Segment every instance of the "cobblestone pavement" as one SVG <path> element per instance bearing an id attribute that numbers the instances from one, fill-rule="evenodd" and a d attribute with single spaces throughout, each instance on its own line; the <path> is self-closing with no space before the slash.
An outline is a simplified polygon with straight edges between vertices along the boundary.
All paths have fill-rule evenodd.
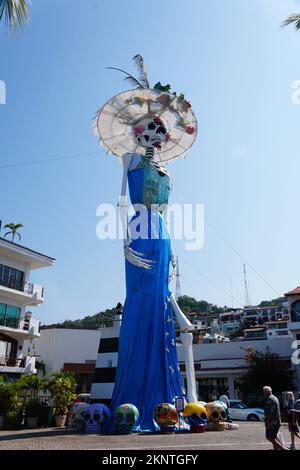
<path id="1" fill-rule="evenodd" d="M 239 430 L 234 431 L 210 432 L 202 434 L 192 434 L 188 433 L 182 434 L 160 435 L 146 434 L 134 434 L 125 436 L 115 435 L 76 434 L 63 429 L 55 428 L 51 428 L 32 430 L 8 431 L 0 431 L 0 450 L 185 450 L 266 450 L 272 447 L 265 438 L 265 434 L 264 423 L 241 422 Z M 282 430 L 286 444 L 290 445 L 290 436 L 286 425 L 283 425 Z M 295 443 L 299 449 L 300 441 Z"/>

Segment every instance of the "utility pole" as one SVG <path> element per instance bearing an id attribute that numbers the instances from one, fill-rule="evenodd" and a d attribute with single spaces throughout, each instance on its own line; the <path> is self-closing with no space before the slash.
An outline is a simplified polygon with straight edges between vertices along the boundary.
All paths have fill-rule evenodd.
<path id="1" fill-rule="evenodd" d="M 244 279 L 245 297 L 245 307 L 249 307 L 250 306 L 250 302 L 248 289 L 247 276 L 246 271 L 246 267 L 244 263 L 243 265 L 244 275 Z"/>
<path id="2" fill-rule="evenodd" d="M 179 266 L 178 255 L 176 258 L 176 287 L 175 296 L 176 302 L 181 296 L 181 292 L 180 279 Z"/>

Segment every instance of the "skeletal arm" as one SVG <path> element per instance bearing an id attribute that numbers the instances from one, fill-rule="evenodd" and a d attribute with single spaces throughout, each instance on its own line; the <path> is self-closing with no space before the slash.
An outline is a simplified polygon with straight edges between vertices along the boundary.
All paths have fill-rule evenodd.
<path id="1" fill-rule="evenodd" d="M 172 293 L 170 296 L 170 301 L 171 307 L 175 315 L 181 330 L 180 338 L 184 349 L 184 354 L 186 371 L 187 387 L 187 400 L 189 403 L 193 403 L 197 402 L 197 395 L 195 375 L 194 365 L 193 350 L 193 335 L 191 332 L 195 328 L 184 314 L 180 308 Z"/>

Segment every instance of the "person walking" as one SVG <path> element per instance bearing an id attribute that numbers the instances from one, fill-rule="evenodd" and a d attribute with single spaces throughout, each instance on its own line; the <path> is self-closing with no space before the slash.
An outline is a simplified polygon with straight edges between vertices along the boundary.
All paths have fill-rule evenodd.
<path id="1" fill-rule="evenodd" d="M 279 440 L 279 431 L 281 426 L 281 422 L 279 402 L 277 398 L 273 395 L 271 387 L 265 386 L 263 389 L 263 393 L 265 400 L 264 411 L 265 419 L 266 435 L 266 439 L 272 443 L 274 450 L 287 450 L 287 448 L 284 444 L 284 442 Z"/>
<path id="2" fill-rule="evenodd" d="M 230 407 L 230 403 L 228 391 L 224 390 L 223 391 L 219 398 L 219 401 L 225 404 L 225 410 L 228 422 L 232 422 L 229 409 Z"/>
<path id="3" fill-rule="evenodd" d="M 299 428 L 298 423 L 296 418 L 295 407 L 295 400 L 293 392 L 289 392 L 286 394 L 287 404 L 287 411 L 288 425 L 289 431 L 291 435 L 291 443 L 290 450 L 295 450 L 295 436 L 300 439 Z"/>
<path id="4" fill-rule="evenodd" d="M 230 403 L 228 395 L 226 391 L 224 391 L 226 390 L 222 391 L 222 393 L 219 398 L 219 401 L 223 402 L 228 408 L 230 407 Z"/>

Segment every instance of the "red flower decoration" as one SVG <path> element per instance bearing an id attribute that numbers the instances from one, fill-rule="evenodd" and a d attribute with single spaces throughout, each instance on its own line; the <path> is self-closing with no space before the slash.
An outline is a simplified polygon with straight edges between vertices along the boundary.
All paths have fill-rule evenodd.
<path id="1" fill-rule="evenodd" d="M 186 126 L 185 128 L 185 132 L 189 134 L 190 135 L 192 135 L 195 131 L 194 127 L 190 126 Z"/>
<path id="2" fill-rule="evenodd" d="M 163 125 L 163 124 L 162 120 L 158 117 L 156 117 L 152 120 L 158 125 Z"/>
<path id="3" fill-rule="evenodd" d="M 145 127 L 143 126 L 137 126 L 133 128 L 133 133 L 135 137 L 136 137 L 143 133 L 145 129 Z"/>
<path id="4" fill-rule="evenodd" d="M 154 143 L 153 146 L 154 147 L 158 149 L 161 149 L 161 143 L 158 141 Z"/>

